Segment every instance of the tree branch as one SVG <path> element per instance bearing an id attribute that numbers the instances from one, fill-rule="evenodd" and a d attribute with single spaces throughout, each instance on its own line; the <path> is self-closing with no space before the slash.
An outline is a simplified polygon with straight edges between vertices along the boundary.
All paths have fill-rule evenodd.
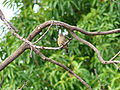
<path id="1" fill-rule="evenodd" d="M 24 42 L 17 50 L 3 61 L 0 63 L 0 72 L 2 70 L 14 60 L 23 53 L 26 49 L 26 44 Z"/>
<path id="2" fill-rule="evenodd" d="M 73 75 L 74 76 L 84 85 L 90 90 L 92 90 L 92 88 L 81 78 L 71 70 L 69 68 L 62 64 L 58 62 L 47 57 L 43 55 L 40 51 L 35 48 L 33 48 L 34 52 L 38 55 L 44 60 L 48 61 L 59 66 L 63 68 Z"/>
<path id="3" fill-rule="evenodd" d="M 53 25 L 51 24 L 48 28 L 46 32 L 37 40 L 32 44 L 34 44 L 41 40 L 47 33 L 51 27 Z"/>
<path id="4" fill-rule="evenodd" d="M 120 50 L 118 53 L 113 56 L 110 60 L 111 61 L 115 59 L 120 53 Z"/>
<path id="5" fill-rule="evenodd" d="M 63 22 L 52 20 L 48 21 L 46 21 L 46 22 L 40 25 L 38 25 L 42 28 L 44 28 L 50 25 L 50 24 L 54 25 L 61 26 L 68 29 L 72 31 L 78 31 L 86 35 L 105 35 L 115 33 L 119 33 L 120 32 L 120 28 L 108 31 L 100 32 L 87 32 L 86 30 L 79 28 L 75 26 L 73 26 Z"/>
<path id="6" fill-rule="evenodd" d="M 94 45 L 89 42 L 78 37 L 75 33 L 70 31 L 71 35 L 76 39 L 81 42 L 85 44 L 94 50 L 97 54 L 100 61 L 104 64 L 109 64 L 116 63 L 120 63 L 120 61 L 105 61 L 102 57 L 99 51 Z"/>

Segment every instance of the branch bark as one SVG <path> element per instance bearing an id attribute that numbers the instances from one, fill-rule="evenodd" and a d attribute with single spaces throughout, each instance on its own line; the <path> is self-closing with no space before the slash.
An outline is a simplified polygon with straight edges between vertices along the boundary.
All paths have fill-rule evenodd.
<path id="1" fill-rule="evenodd" d="M 3 61 L 0 63 L 0 72 L 2 70 L 13 61 L 19 56 L 26 50 L 26 44 L 24 42 L 16 51 Z"/>
<path id="2" fill-rule="evenodd" d="M 73 75 L 84 85 L 90 90 L 92 90 L 92 88 L 81 78 L 71 70 L 69 68 L 62 64 L 58 62 L 47 57 L 43 55 L 40 51 L 35 48 L 33 48 L 34 52 L 38 55 L 44 60 L 48 61 L 59 66 L 63 68 Z"/>
<path id="3" fill-rule="evenodd" d="M 85 44 L 94 50 L 97 54 L 99 59 L 103 64 L 107 64 L 120 63 L 120 61 L 111 61 L 113 60 L 106 61 L 103 59 L 99 51 L 94 45 L 87 41 L 82 39 L 83 38 L 78 37 L 75 33 L 70 31 L 71 35 L 76 39 L 81 42 Z M 114 55 L 114 57 L 115 57 L 115 56 Z"/>
<path id="4" fill-rule="evenodd" d="M 46 22 L 40 25 L 39 26 L 39 27 L 44 28 L 50 25 L 50 24 L 64 27 L 65 28 L 72 31 L 78 31 L 86 35 L 104 35 L 116 33 L 120 33 L 120 28 L 112 30 L 101 32 L 87 32 L 86 30 L 79 28 L 75 26 L 73 26 L 63 22 L 52 20 L 48 21 L 46 21 Z"/>

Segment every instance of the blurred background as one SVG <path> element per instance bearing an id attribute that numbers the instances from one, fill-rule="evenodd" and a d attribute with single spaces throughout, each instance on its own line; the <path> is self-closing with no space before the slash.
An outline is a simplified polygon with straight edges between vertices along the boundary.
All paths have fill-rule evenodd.
<path id="1" fill-rule="evenodd" d="M 120 28 L 120 0 L 0 0 L 0 8 L 3 12 L 8 20 L 19 30 L 18 34 L 25 38 L 33 31 L 36 26 L 45 22 L 49 20 L 58 20 L 83 29 L 89 32 L 99 31 L 108 31 L 114 29 Z M 77 79 L 62 68 L 49 62 L 44 62 L 39 56 L 32 52 L 32 58 L 29 57 L 31 51 L 27 50 L 23 54 L 10 64 L 6 68 L 0 72 L 0 81 L 2 84 L 0 87 L 1 90 L 15 90 L 19 89 L 24 90 L 86 90 L 86 87 L 77 80 Z M 96 53 L 89 47 L 80 42 L 73 38 L 70 42 L 68 46 L 68 53 L 66 53 L 64 49 L 58 50 L 41 50 L 46 56 L 59 62 L 60 62 L 68 67 L 72 70 L 82 78 L 95 90 L 120 90 L 120 73 L 117 69 L 113 64 L 107 65 L 103 65 L 99 60 Z M 108 35 L 88 36 L 83 34 L 79 32 L 75 32 L 78 36 L 88 41 L 97 47 L 100 51 L 102 56 L 106 61 L 113 57 L 120 49 L 120 33 L 112 34 Z M 23 42 L 14 37 L 9 31 L 4 24 L 0 20 L 0 62 L 1 62 L 15 51 Z M 73 37 L 69 33 L 67 29 L 59 26 L 52 26 L 49 31 L 44 38 L 37 43 L 37 45 L 51 47 L 58 47 L 57 42 L 58 34 L 60 31 L 70 38 Z M 46 27 L 42 32 L 33 39 L 32 42 L 36 41 L 47 29 Z M 119 55 L 115 60 L 120 60 Z"/>

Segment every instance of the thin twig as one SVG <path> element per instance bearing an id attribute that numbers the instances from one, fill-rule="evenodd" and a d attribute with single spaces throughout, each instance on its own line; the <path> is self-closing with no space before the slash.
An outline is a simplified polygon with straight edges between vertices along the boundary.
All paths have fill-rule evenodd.
<path id="1" fill-rule="evenodd" d="M 22 90 L 24 88 L 28 81 L 24 83 L 20 88 L 20 89 L 17 90 Z"/>
<path id="2" fill-rule="evenodd" d="M 111 61 L 115 59 L 120 53 L 120 50 L 118 53 L 113 56 L 110 60 Z"/>
<path id="3" fill-rule="evenodd" d="M 4 82 L 4 76 L 3 76 L 1 81 L 0 82 L 0 86 L 1 88 Z"/>
<path id="4" fill-rule="evenodd" d="M 40 49 L 53 50 L 58 50 L 62 48 L 67 45 L 70 41 L 71 40 L 73 39 L 70 39 L 68 40 L 64 43 L 65 44 L 59 47 L 49 47 L 37 46 L 33 45 L 37 48 Z"/>
<path id="5" fill-rule="evenodd" d="M 6 20 L 4 15 L 0 9 L 0 19 L 5 23 L 9 30 L 15 30 L 13 31 L 18 32 L 18 28 L 17 30 L 16 27 L 14 27 L 11 23 Z"/>
<path id="6" fill-rule="evenodd" d="M 32 52 L 33 50 L 31 46 L 30 49 L 31 47 L 30 52 L 30 57 L 32 57 Z"/>
<path id="7" fill-rule="evenodd" d="M 120 53 L 120 50 L 118 53 L 113 56 L 110 60 L 111 61 L 115 59 Z M 120 68 L 115 62 L 114 64 L 119 71 L 120 69 Z"/>
<path id="8" fill-rule="evenodd" d="M 113 63 L 116 67 L 119 71 L 120 69 L 120 67 L 115 63 Z"/>
<path id="9" fill-rule="evenodd" d="M 48 28 L 46 32 L 37 40 L 32 44 L 34 44 L 41 40 L 47 33 L 52 26 L 52 22 L 51 24 Z"/>
<path id="10" fill-rule="evenodd" d="M 1 10 L 0 8 L 0 18 L 3 22 L 3 19 L 5 19 L 5 17 L 2 11 Z"/>

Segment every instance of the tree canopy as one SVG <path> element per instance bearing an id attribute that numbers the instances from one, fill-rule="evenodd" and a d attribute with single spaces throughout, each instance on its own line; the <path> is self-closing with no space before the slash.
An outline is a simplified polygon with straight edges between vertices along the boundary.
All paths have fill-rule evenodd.
<path id="1" fill-rule="evenodd" d="M 32 32 L 37 25 L 41 24 L 46 21 L 51 20 L 56 20 L 64 22 L 78 27 L 90 32 L 98 31 L 98 32 L 102 31 L 106 31 L 118 28 L 120 28 L 120 0 L 4 0 L 3 4 L 9 8 L 17 9 L 16 15 L 9 21 L 19 30 L 18 34 L 25 38 Z M 0 81 L 4 80 L 3 84 L 0 88 L 4 90 L 17 89 L 23 88 L 25 90 L 64 90 L 86 90 L 86 87 L 81 84 L 76 78 L 60 67 L 49 62 L 45 62 L 38 56 L 34 53 L 32 53 L 32 57 L 30 57 L 30 51 L 28 50 L 25 52 L 2 71 L 0 73 Z M 91 48 L 84 44 L 79 42 L 73 38 L 70 42 L 68 46 L 68 53 L 66 53 L 64 49 L 58 50 L 42 50 L 42 54 L 43 53 L 50 58 L 62 63 L 63 64 L 68 67 L 81 77 L 95 90 L 99 90 L 103 89 L 107 90 L 119 90 L 120 88 L 119 84 L 120 76 L 119 70 L 112 64 L 105 65 L 100 62 L 95 52 Z M 88 41 L 97 47 L 100 51 L 103 58 L 107 61 L 117 53 L 120 49 L 120 43 L 119 36 L 120 38 L 120 33 L 116 33 L 107 35 L 100 35 L 96 36 L 92 35 L 91 36 L 85 35 L 79 32 L 75 32 L 78 36 Z M 0 41 L 0 58 L 2 61 L 14 52 L 23 42 L 15 38 L 9 31 Z M 57 40 L 59 32 L 63 32 L 67 37 L 72 38 L 71 34 L 65 28 L 57 26 L 52 26 L 49 31 L 44 38 L 37 43 L 37 45 L 55 47 L 57 47 Z M 47 29 L 46 27 L 39 35 L 38 34 L 32 42 L 36 41 Z M 6 28 L 3 27 L 3 32 L 6 32 Z M 116 60 L 120 59 L 119 55 Z M 39 8 L 34 8 L 37 6 Z"/>

